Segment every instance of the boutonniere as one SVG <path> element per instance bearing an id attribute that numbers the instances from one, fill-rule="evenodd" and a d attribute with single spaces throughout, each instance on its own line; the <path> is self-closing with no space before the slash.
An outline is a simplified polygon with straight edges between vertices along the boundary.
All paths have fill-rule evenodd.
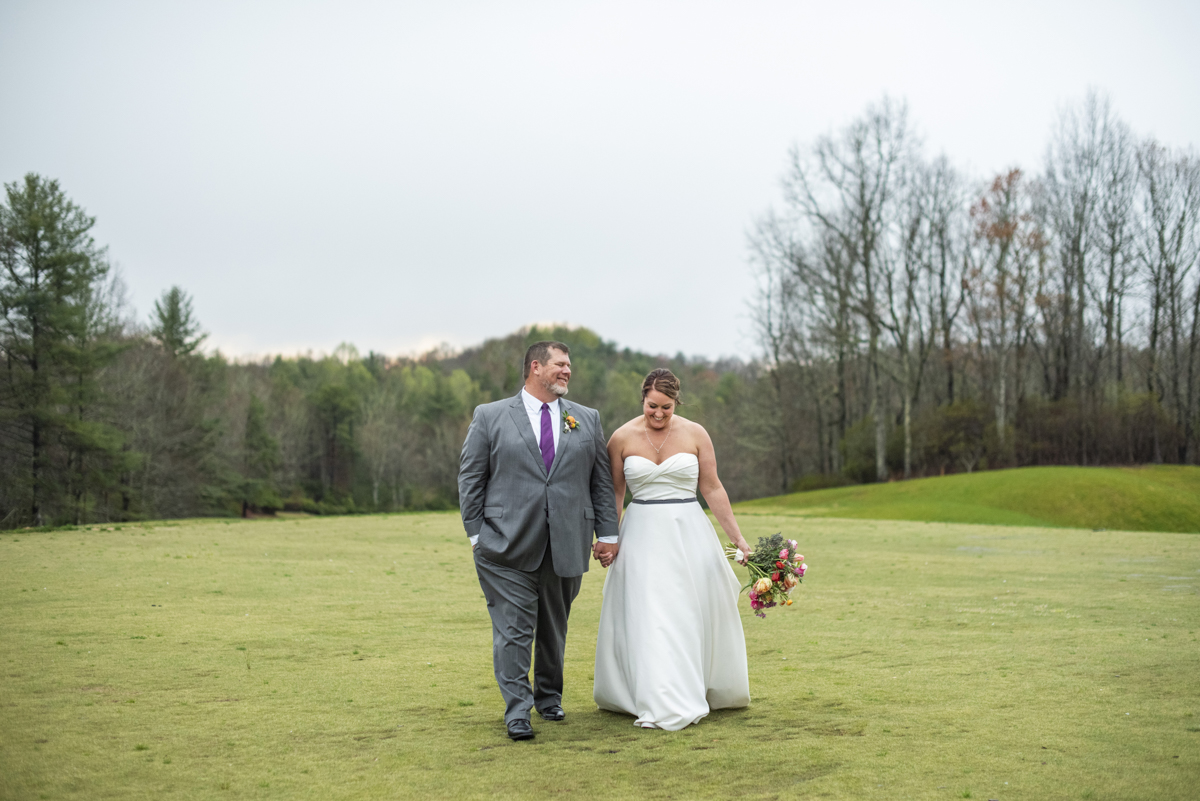
<path id="1" fill-rule="evenodd" d="M 578 428 L 578 421 L 564 410 L 562 411 L 563 427 L 563 432 L 565 433 Z"/>

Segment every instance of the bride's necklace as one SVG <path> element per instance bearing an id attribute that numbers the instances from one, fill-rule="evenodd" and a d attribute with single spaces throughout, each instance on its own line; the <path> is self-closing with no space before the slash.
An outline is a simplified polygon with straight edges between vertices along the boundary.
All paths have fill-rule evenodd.
<path id="1" fill-rule="evenodd" d="M 670 436 L 673 426 L 673 417 L 668 426 L 668 431 L 661 446 L 655 447 L 648 433 L 650 427 L 647 423 L 644 427 L 644 434 L 648 442 L 658 455 L 663 447 L 665 447 L 666 443 Z"/>

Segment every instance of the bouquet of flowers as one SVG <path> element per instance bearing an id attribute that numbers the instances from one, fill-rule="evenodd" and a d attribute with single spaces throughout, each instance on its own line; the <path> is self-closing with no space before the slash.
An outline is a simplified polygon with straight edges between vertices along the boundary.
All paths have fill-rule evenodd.
<path id="1" fill-rule="evenodd" d="M 802 555 L 797 552 L 797 541 L 783 539 L 780 532 L 769 538 L 759 538 L 758 545 L 748 557 L 744 557 L 740 549 L 731 544 L 724 550 L 727 557 L 748 567 L 750 582 L 741 589 L 748 589 L 752 608 L 757 616 L 765 618 L 764 609 L 781 604 L 789 606 L 793 604 L 789 596 L 797 585 L 802 582 L 807 566 Z"/>

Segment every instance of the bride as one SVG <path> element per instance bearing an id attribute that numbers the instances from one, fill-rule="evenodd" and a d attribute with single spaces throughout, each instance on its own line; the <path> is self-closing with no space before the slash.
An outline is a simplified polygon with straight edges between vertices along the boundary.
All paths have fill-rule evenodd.
<path id="1" fill-rule="evenodd" d="M 718 477 L 712 441 L 702 425 L 674 416 L 681 385 L 669 370 L 655 369 L 642 382 L 643 414 L 616 430 L 609 442 L 617 509 L 622 508 L 627 483 L 634 498 L 621 520 L 618 553 L 605 581 L 595 663 L 594 698 L 600 708 L 636 716 L 635 726 L 677 730 L 700 721 L 711 709 L 745 707 L 750 703 L 744 635 L 737 606 L 739 583 L 696 496 L 697 484 L 728 537 L 746 555 L 750 550 L 735 521 L 727 495 Z"/>

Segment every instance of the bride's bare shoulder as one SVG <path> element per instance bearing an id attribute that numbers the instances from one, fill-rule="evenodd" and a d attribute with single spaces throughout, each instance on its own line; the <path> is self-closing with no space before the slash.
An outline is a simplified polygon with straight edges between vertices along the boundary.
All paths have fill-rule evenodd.
<path id="1" fill-rule="evenodd" d="M 681 415 L 675 415 L 675 422 L 683 426 L 684 430 L 690 433 L 696 433 L 706 431 L 700 423 L 684 417 Z"/>
<path id="2" fill-rule="evenodd" d="M 643 421 L 643 415 L 638 415 L 628 421 L 619 428 L 618 431 L 626 435 L 639 432 Z"/>
<path id="3" fill-rule="evenodd" d="M 705 428 L 699 423 L 677 415 L 675 420 L 682 425 L 682 433 L 695 440 L 702 441 L 708 441 L 709 437 Z"/>
<path id="4" fill-rule="evenodd" d="M 636 428 L 642 417 L 639 415 L 619 427 L 615 430 L 610 438 L 610 442 L 622 442 L 630 436 L 636 433 Z"/>

